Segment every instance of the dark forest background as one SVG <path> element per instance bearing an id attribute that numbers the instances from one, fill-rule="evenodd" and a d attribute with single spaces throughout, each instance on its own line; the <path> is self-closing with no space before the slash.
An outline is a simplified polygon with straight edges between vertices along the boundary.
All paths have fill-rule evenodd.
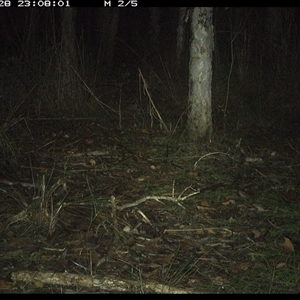
<path id="1" fill-rule="evenodd" d="M 73 8 L 73 20 L 66 20 L 63 8 L 39 8 L 25 9 L 11 8 L 0 11 L 1 28 L 0 39 L 0 84 L 1 108 L 0 112 L 2 143 L 9 147 L 9 136 L 32 133 L 31 120 L 46 118 L 95 118 L 112 122 L 121 118 L 133 120 L 140 127 L 149 125 L 149 102 L 144 90 L 145 82 L 155 104 L 163 118 L 174 125 L 181 119 L 183 125 L 188 111 L 188 86 L 189 36 L 190 25 L 187 18 L 184 30 L 184 51 L 178 57 L 177 46 L 177 31 L 179 23 L 179 8 L 159 8 L 158 21 L 154 29 L 149 8 Z M 215 132 L 225 131 L 231 128 L 242 130 L 256 126 L 292 134 L 298 131 L 300 106 L 299 99 L 299 8 L 214 8 L 214 29 L 215 45 L 213 61 L 213 119 Z M 68 43 L 74 44 L 68 49 Z M 141 81 L 141 73 L 145 81 Z"/>

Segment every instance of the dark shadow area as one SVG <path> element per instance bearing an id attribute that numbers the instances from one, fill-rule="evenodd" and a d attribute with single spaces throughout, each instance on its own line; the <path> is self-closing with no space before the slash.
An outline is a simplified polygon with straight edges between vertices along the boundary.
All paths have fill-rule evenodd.
<path id="1" fill-rule="evenodd" d="M 187 14 L 180 51 L 178 40 L 179 8 L 145 8 L 107 9 L 95 8 L 58 8 L 0 9 L 0 208 L 0 291 L 4 293 L 44 292 L 49 293 L 113 293 L 299 293 L 300 135 L 299 68 L 299 8 L 214 8 L 214 41 L 212 96 L 213 124 L 214 131 L 211 144 L 195 145 L 188 139 L 186 122 L 188 117 L 190 24 Z"/>

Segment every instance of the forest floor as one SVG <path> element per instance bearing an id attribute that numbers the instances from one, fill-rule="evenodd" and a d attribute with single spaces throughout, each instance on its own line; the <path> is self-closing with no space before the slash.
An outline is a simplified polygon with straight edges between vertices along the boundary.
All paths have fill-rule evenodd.
<path id="1" fill-rule="evenodd" d="M 26 135 L 19 138 L 19 167 L 1 169 L 0 188 L 0 292 L 5 293 L 259 293 L 299 293 L 300 286 L 300 136 L 288 136 L 275 130 L 252 127 L 242 134 L 238 131 L 216 132 L 211 143 L 202 147 L 197 147 L 187 142 L 185 131 L 178 130 L 168 133 L 159 129 L 141 128 L 132 124 L 120 127 L 117 120 L 101 122 L 90 120 L 30 121 Z"/>

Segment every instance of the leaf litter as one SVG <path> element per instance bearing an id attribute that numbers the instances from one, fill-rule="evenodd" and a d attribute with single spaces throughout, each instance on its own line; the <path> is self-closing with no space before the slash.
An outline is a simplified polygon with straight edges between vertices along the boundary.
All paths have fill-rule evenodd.
<path id="1" fill-rule="evenodd" d="M 225 143 L 219 144 L 215 141 L 199 152 L 178 133 L 168 140 L 167 134 L 160 130 L 137 129 L 133 131 L 122 131 L 88 122 L 81 127 L 83 132 L 72 135 L 66 123 L 63 131 L 51 132 L 50 126 L 47 134 L 23 151 L 23 163 L 19 169 L 0 180 L 1 196 L 1 265 L 3 265 L 0 283 L 3 291 L 27 291 L 65 292 L 72 288 L 78 292 L 105 292 L 240 293 L 287 293 L 298 292 L 299 286 L 299 187 L 297 173 L 300 158 L 293 149 L 300 149 L 295 146 L 282 149 L 271 144 L 254 147 L 241 164 L 234 144 L 230 137 Z"/>

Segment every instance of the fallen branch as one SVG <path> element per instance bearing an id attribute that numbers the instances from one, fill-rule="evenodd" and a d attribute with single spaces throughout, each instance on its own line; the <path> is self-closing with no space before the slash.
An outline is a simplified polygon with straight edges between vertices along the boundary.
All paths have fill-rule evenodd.
<path id="1" fill-rule="evenodd" d="M 157 293 L 181 294 L 196 293 L 205 293 L 202 291 L 191 291 L 179 288 L 169 286 L 152 281 L 148 282 L 144 281 L 124 280 L 110 276 L 105 276 L 101 278 L 94 276 L 83 275 L 67 273 L 38 272 L 24 271 L 20 271 L 16 272 L 13 272 L 11 277 L 15 284 L 21 282 L 26 284 L 31 283 L 35 284 L 41 288 L 41 283 L 43 284 L 67 287 L 86 288 L 92 288 L 94 292 L 96 288 L 100 292 L 129 292 L 135 290 L 138 288 Z"/>
<path id="2" fill-rule="evenodd" d="M 119 211 L 132 207 L 137 206 L 142 203 L 148 200 L 154 200 L 158 202 L 162 203 L 161 200 L 165 200 L 174 202 L 175 203 L 181 207 L 185 209 L 185 207 L 179 202 L 183 201 L 192 196 L 200 193 L 200 191 L 197 191 L 183 197 L 181 196 L 177 197 L 165 196 L 147 196 L 140 199 L 132 203 L 125 204 L 121 206 L 116 206 L 116 209 Z"/>

